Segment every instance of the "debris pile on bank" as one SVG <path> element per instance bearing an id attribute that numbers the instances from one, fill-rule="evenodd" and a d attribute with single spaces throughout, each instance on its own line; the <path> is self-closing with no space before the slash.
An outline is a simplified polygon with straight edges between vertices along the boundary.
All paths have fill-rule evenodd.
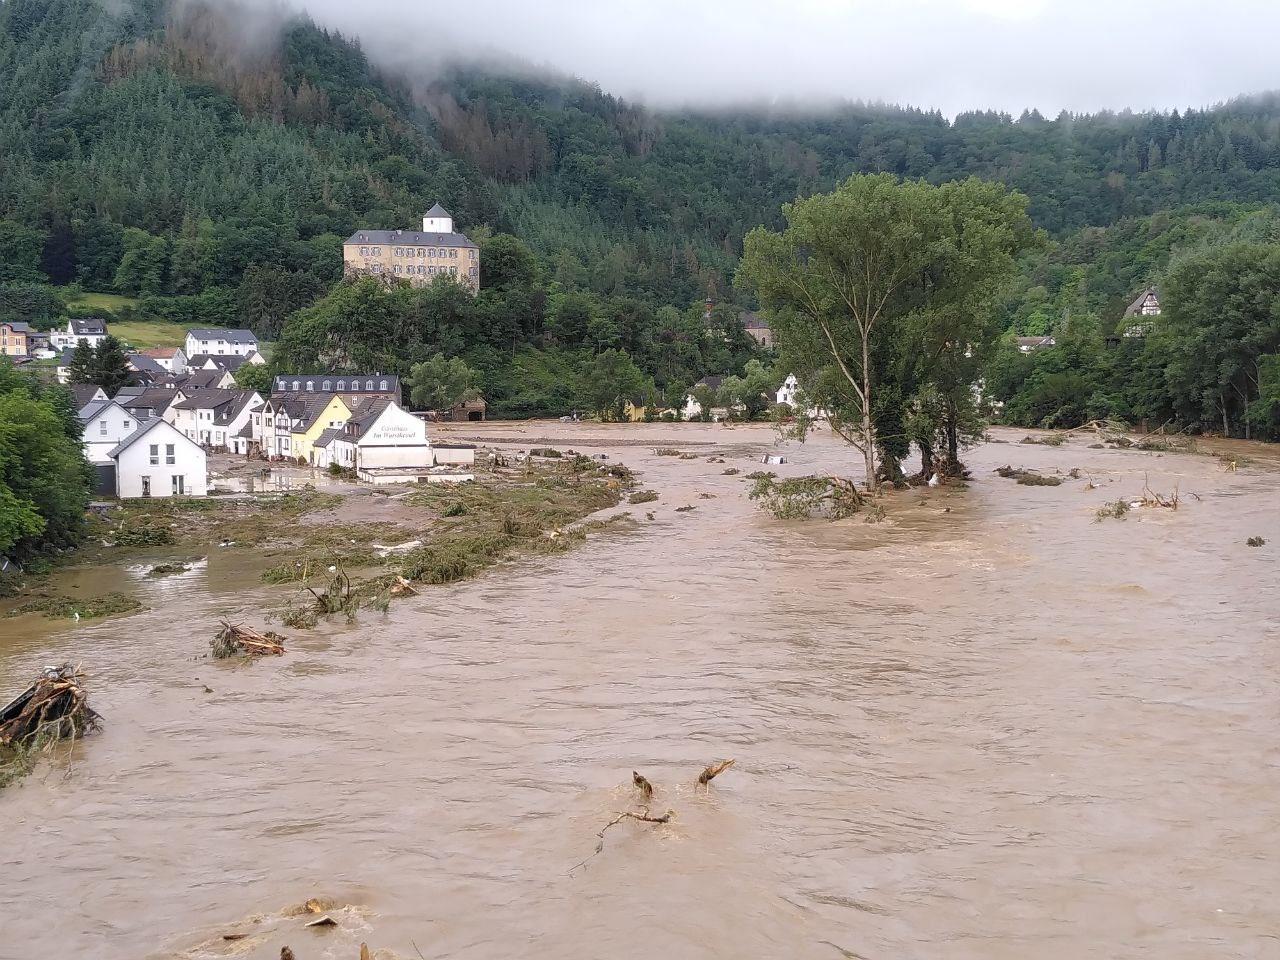
<path id="1" fill-rule="evenodd" d="M 254 657 L 258 656 L 281 655 L 285 654 L 284 637 L 271 631 L 260 633 L 250 628 L 223 621 L 221 630 L 216 634 L 211 643 L 211 651 L 214 658 L 223 659 L 238 656 Z"/>

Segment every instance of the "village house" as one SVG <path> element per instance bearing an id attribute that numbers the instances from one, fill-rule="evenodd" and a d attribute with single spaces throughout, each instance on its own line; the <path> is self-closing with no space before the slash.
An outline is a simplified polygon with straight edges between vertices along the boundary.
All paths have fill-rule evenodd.
<path id="1" fill-rule="evenodd" d="M 344 425 L 359 400 L 331 393 L 323 394 L 272 395 L 262 408 L 261 430 L 257 442 L 263 455 L 272 458 L 302 459 L 314 463 L 314 443 L 326 429 L 338 428 Z"/>
<path id="2" fill-rule="evenodd" d="M 686 420 L 696 420 L 702 416 L 702 406 L 691 391 L 686 397 L 684 406 L 681 410 L 682 418 Z M 720 374 L 703 377 L 693 387 L 705 387 L 718 394 L 724 378 Z M 716 416 L 716 410 L 722 408 L 714 408 L 711 412 L 712 416 Z"/>
<path id="3" fill-rule="evenodd" d="M 780 405 L 794 406 L 796 394 L 799 388 L 798 380 L 793 372 L 786 377 L 783 383 L 776 392 L 776 403 Z"/>
<path id="4" fill-rule="evenodd" d="M 1161 307 L 1156 286 L 1150 286 L 1140 293 L 1125 309 L 1122 322 L 1124 338 L 1144 338 L 1150 331 L 1153 324 L 1152 318 L 1161 314 Z"/>
<path id="5" fill-rule="evenodd" d="M 82 414 L 85 408 L 92 404 L 103 402 L 109 399 L 105 391 L 99 386 L 92 384 L 73 384 L 69 387 L 77 417 L 83 419 Z"/>
<path id="6" fill-rule="evenodd" d="M 140 426 L 109 451 L 108 457 L 114 465 L 115 493 L 121 498 L 188 496 L 205 496 L 207 492 L 207 471 L 206 454 L 203 448 L 185 436 L 171 424 L 161 419 L 153 419 Z"/>
<path id="7" fill-rule="evenodd" d="M 422 231 L 396 230 L 360 230 L 345 240 L 343 246 L 344 272 L 345 276 L 370 275 L 407 280 L 411 286 L 425 286 L 446 275 L 475 291 L 480 288 L 479 246 L 455 229 L 452 216 L 437 202 L 424 216 Z"/>
<path id="8" fill-rule="evenodd" d="M 1026 354 L 1033 353 L 1038 351 L 1056 346 L 1056 341 L 1054 337 L 1050 335 L 1048 336 L 1024 337 L 1015 337 L 1015 343 L 1019 352 Z"/>
<path id="9" fill-rule="evenodd" d="M 88 403 L 77 415 L 82 424 L 82 440 L 86 459 L 92 464 L 110 463 L 110 451 L 138 428 L 139 418 L 119 402 L 105 399 Z"/>
<path id="10" fill-rule="evenodd" d="M 262 354 L 256 350 L 250 353 L 242 355 L 238 354 L 215 355 L 205 354 L 198 354 L 189 358 L 187 364 L 188 370 L 220 370 L 234 374 L 243 364 L 264 365 L 266 361 Z"/>
<path id="11" fill-rule="evenodd" d="M 181 347 L 157 347 L 141 351 L 142 355 L 152 360 L 170 374 L 179 375 L 186 373 L 187 363 L 186 355 Z"/>
<path id="12" fill-rule="evenodd" d="M 12 357 L 26 357 L 30 355 L 29 339 L 34 332 L 26 322 L 14 321 L 0 322 L 0 355 Z"/>
<path id="13" fill-rule="evenodd" d="M 170 386 L 133 385 L 120 388 L 114 398 L 115 402 L 123 406 L 140 421 L 158 418 L 165 418 L 170 406 L 185 397 L 185 393 L 180 389 Z"/>
<path id="14" fill-rule="evenodd" d="M 87 342 L 90 346 L 96 348 L 107 335 L 106 322 L 99 318 L 73 318 L 68 320 L 65 330 L 50 333 L 50 344 L 54 349 L 61 350 L 73 348 L 82 340 Z"/>
<path id="15" fill-rule="evenodd" d="M 141 353 L 129 353 L 126 358 L 128 367 L 149 382 L 169 377 L 169 372 L 154 359 Z"/>
<path id="16" fill-rule="evenodd" d="M 366 402 L 351 416 L 339 434 L 331 434 L 325 441 L 329 462 L 354 471 L 359 479 L 376 484 L 419 481 L 429 477 L 434 461 L 424 421 L 405 410 L 392 400 L 375 399 Z"/>
<path id="17" fill-rule="evenodd" d="M 185 391 L 183 398 L 170 405 L 163 417 L 190 439 L 209 450 L 228 450 L 235 446 L 232 441 L 251 421 L 253 412 L 263 406 L 264 401 L 256 392 L 247 390 L 206 389 Z"/>
<path id="18" fill-rule="evenodd" d="M 258 352 L 258 342 L 256 336 L 246 329 L 210 328 L 196 328 L 187 331 L 184 350 L 188 365 L 192 364 L 195 357 L 202 355 L 237 356 L 248 356 Z"/>

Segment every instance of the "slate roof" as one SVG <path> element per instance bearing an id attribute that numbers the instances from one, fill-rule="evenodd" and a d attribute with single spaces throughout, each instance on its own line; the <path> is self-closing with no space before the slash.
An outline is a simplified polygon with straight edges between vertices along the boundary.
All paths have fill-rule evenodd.
<path id="1" fill-rule="evenodd" d="M 313 445 L 316 447 L 327 447 L 333 440 L 342 436 L 345 431 L 341 428 L 328 428 L 317 438 Z"/>
<path id="2" fill-rule="evenodd" d="M 189 368 L 201 368 L 211 361 L 219 369 L 234 373 L 241 366 L 248 361 L 248 357 L 237 355 L 226 355 L 194 354 L 188 359 L 187 364 Z"/>
<path id="3" fill-rule="evenodd" d="M 175 381 L 176 385 L 185 389 L 210 389 L 220 382 L 227 371 L 221 370 L 194 370 Z"/>
<path id="4" fill-rule="evenodd" d="M 184 390 L 184 399 L 173 404 L 173 408 L 181 410 L 215 409 L 231 401 L 237 396 L 237 392 L 229 389 L 209 388 L 205 389 Z"/>
<path id="5" fill-rule="evenodd" d="M 440 246 L 478 249 L 478 245 L 463 234 L 457 232 L 449 233 L 426 233 L 421 231 L 399 230 L 359 230 L 343 242 L 347 245 L 358 244 L 421 246 Z"/>
<path id="6" fill-rule="evenodd" d="M 399 397 L 400 381 L 399 376 L 375 374 L 346 375 L 342 374 L 319 374 L 314 373 L 277 376 L 273 379 L 272 392 L 275 396 L 295 394 L 335 394 L 389 393 Z M 313 385 L 313 389 L 307 390 L 308 381 Z M 384 390 L 381 385 L 384 380 L 388 384 Z"/>
<path id="7" fill-rule="evenodd" d="M 162 418 L 156 417 L 141 423 L 137 429 L 109 451 L 106 456 L 112 460 L 158 426 L 167 423 Z M 174 433 L 184 441 L 198 447 L 195 443 L 175 428 Z"/>
<path id="8" fill-rule="evenodd" d="M 712 375 L 703 377 L 693 386 L 705 386 L 717 391 L 720 387 L 724 378 L 723 375 Z"/>
<path id="9" fill-rule="evenodd" d="M 105 335 L 107 331 L 105 321 L 100 318 L 74 318 L 70 320 L 73 335 Z"/>
<path id="10" fill-rule="evenodd" d="M 152 358 L 140 353 L 132 353 L 128 355 L 128 361 L 133 365 L 135 369 L 141 372 L 155 374 L 162 376 L 166 376 L 169 372 Z"/>
<path id="11" fill-rule="evenodd" d="M 89 422 L 106 407 L 113 402 L 110 400 L 94 400 L 89 402 L 80 408 L 77 414 L 78 419 L 85 423 Z"/>
<path id="12" fill-rule="evenodd" d="M 758 314 L 754 312 L 745 312 L 739 315 L 745 330 L 766 330 L 770 329 L 768 322 Z"/>
<path id="13" fill-rule="evenodd" d="M 452 215 L 440 205 L 437 201 L 425 215 L 426 218 L 448 218 L 452 219 Z"/>
<path id="14" fill-rule="evenodd" d="M 360 439 L 386 409 L 391 405 L 392 401 L 383 398 L 379 398 L 370 401 L 359 408 L 348 421 L 344 433 L 350 439 Z"/>
<path id="15" fill-rule="evenodd" d="M 141 390 L 139 394 L 117 394 L 116 401 L 135 414 L 142 410 L 149 410 L 154 416 L 158 417 L 164 413 L 175 399 L 177 391 L 167 387 L 152 387 Z"/>
<path id="16" fill-rule="evenodd" d="M 9 326 L 12 331 L 16 333 L 20 333 L 29 334 L 34 332 L 26 322 L 18 321 L 4 321 L 3 324 Z"/>
<path id="17" fill-rule="evenodd" d="M 75 404 L 77 409 L 81 409 L 96 397 L 101 388 L 93 384 L 70 384 L 69 388 L 73 396 Z"/>
<path id="18" fill-rule="evenodd" d="M 257 338 L 250 330 L 239 328 L 235 329 L 227 328 L 194 328 L 187 331 L 187 336 L 200 340 L 224 340 L 230 343 L 244 344 L 251 343 L 257 345 Z"/>

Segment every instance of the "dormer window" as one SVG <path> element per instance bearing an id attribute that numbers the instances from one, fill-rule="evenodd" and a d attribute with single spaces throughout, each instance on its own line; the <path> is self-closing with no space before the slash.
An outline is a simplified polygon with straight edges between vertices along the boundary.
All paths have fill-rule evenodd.
<path id="1" fill-rule="evenodd" d="M 308 379 L 307 384 L 307 391 L 310 392 L 314 390 L 314 382 Z"/>
<path id="2" fill-rule="evenodd" d="M 366 380 L 366 390 L 371 392 L 374 388 L 374 380 Z"/>
<path id="3" fill-rule="evenodd" d="M 345 388 L 345 380 L 337 380 L 337 390 L 342 392 Z"/>
<path id="4" fill-rule="evenodd" d="M 299 380 L 294 380 L 291 388 L 295 391 L 299 390 L 301 385 Z"/>
<path id="5" fill-rule="evenodd" d="M 327 379 L 323 381 L 323 390 L 328 392 L 331 388 L 331 381 Z"/>
<path id="6" fill-rule="evenodd" d="M 384 379 L 380 381 L 380 389 L 383 391 L 388 391 L 389 387 L 388 381 Z"/>

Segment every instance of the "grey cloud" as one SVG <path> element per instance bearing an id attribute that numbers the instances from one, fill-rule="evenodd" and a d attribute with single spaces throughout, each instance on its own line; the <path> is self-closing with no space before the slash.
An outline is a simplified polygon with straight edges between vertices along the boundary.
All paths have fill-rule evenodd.
<path id="1" fill-rule="evenodd" d="M 1280 3 L 1258 0 L 1008 0 L 650 0 L 646 3 L 562 0 L 472 0 L 464 5 L 424 5 L 403 0 L 305 0 L 304 7 L 317 22 L 359 37 L 374 58 L 425 74 L 449 62 L 507 55 L 599 83 L 607 91 L 659 106 L 714 106 L 774 99 L 827 101 L 833 98 L 907 103 L 951 113 L 972 108 L 1092 111 L 1103 109 L 1200 106 L 1280 85 L 1274 67 L 1274 46 L 1280 34 Z"/>

